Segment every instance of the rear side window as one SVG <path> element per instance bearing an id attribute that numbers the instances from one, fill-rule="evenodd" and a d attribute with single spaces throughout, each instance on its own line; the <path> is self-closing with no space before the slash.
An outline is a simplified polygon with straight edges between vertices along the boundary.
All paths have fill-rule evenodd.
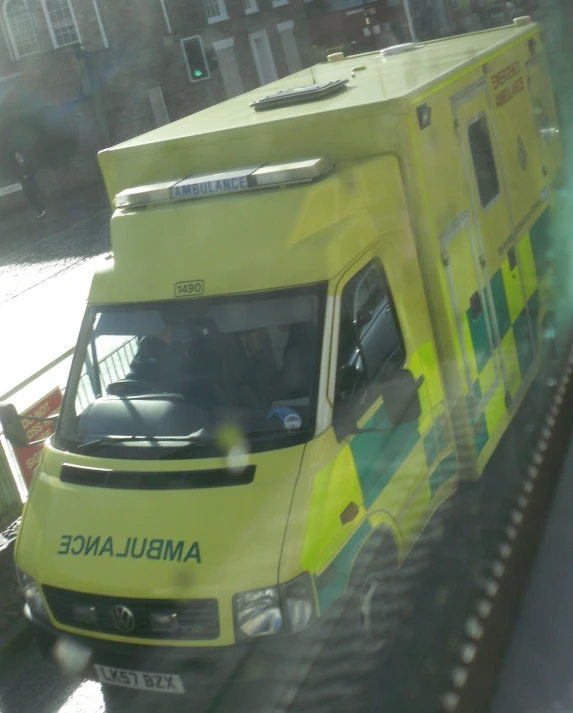
<path id="1" fill-rule="evenodd" d="M 470 124 L 468 128 L 468 137 L 481 204 L 484 209 L 499 195 L 499 183 L 490 133 L 485 115 L 481 115 L 478 119 Z"/>

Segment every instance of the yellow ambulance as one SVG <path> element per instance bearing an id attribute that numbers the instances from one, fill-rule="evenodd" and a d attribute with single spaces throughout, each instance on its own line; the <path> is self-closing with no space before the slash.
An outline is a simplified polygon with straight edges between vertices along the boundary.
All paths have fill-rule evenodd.
<path id="1" fill-rule="evenodd" d="M 45 651 L 63 637 L 88 646 L 98 679 L 108 686 L 180 693 L 192 691 L 196 681 L 240 673 L 243 660 L 262 652 L 299 651 L 343 600 L 353 638 L 366 650 L 381 651 L 390 643 L 392 624 L 385 615 L 395 575 L 437 508 L 455 492 L 459 479 L 477 480 L 542 365 L 545 332 L 552 320 L 550 228 L 554 188 L 561 182 L 563 154 L 540 28 L 521 17 L 513 26 L 346 58 L 336 54 L 326 62 L 102 152 L 100 162 L 114 212 L 111 227 L 113 253 L 93 280 L 58 423 L 33 479 L 15 554 L 29 619 Z M 4 408 L 4 426 L 17 433 Z"/>

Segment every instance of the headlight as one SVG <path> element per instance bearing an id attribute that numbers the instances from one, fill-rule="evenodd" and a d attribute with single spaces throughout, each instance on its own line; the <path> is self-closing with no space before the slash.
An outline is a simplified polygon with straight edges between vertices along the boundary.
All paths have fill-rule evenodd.
<path id="1" fill-rule="evenodd" d="M 40 593 L 39 587 L 33 578 L 21 570 L 16 569 L 19 583 L 23 593 L 26 604 L 25 605 L 31 615 L 35 617 L 48 619 L 48 614 Z"/>
<path id="2" fill-rule="evenodd" d="M 238 638 L 252 638 L 280 633 L 296 633 L 306 628 L 316 617 L 316 611 L 313 587 L 309 573 L 303 574 L 280 587 L 269 587 L 235 595 L 234 600 L 235 631 Z"/>
<path id="3" fill-rule="evenodd" d="M 316 612 L 314 592 L 310 575 L 307 571 L 293 580 L 281 586 L 281 594 L 285 609 L 287 614 L 291 632 L 295 633 L 304 629 L 316 618 Z"/>
<path id="4" fill-rule="evenodd" d="M 269 587 L 239 594 L 234 596 L 235 625 L 237 636 L 250 638 L 278 633 L 282 626 L 282 614 L 280 606 L 278 591 L 277 587 Z"/>

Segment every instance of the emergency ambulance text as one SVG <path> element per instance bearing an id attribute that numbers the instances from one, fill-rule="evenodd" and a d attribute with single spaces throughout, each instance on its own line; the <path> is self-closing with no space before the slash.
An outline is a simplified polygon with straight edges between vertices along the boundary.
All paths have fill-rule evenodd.
<path id="1" fill-rule="evenodd" d="M 520 63 L 516 61 L 501 70 L 492 76 L 492 85 L 495 91 L 505 85 L 503 89 L 496 94 L 496 106 L 501 107 L 511 100 L 516 95 L 525 90 L 525 81 L 524 77 L 521 73 Z"/>
<path id="2" fill-rule="evenodd" d="M 174 199 L 181 199 L 216 194 L 221 194 L 249 189 L 247 176 L 241 176 L 228 179 L 193 183 L 183 183 L 175 186 L 173 190 L 173 195 Z"/>
<path id="3" fill-rule="evenodd" d="M 194 542 L 188 545 L 183 540 L 175 541 L 168 539 L 154 539 L 130 537 L 118 543 L 110 536 L 104 536 L 62 535 L 57 555 L 64 556 L 68 555 L 75 556 L 106 556 L 120 558 L 159 560 L 185 563 L 193 559 L 197 564 L 201 563 L 200 547 L 198 542 Z"/>

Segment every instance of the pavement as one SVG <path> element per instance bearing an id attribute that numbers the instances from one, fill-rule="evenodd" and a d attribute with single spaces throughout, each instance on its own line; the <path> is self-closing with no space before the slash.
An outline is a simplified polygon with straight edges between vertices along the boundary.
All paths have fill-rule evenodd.
<path id="1" fill-rule="evenodd" d="M 39 220 L 32 211 L 27 210 L 0 216 L 0 330 L 7 338 L 8 348 L 0 349 L 0 396 L 74 346 L 92 274 L 97 265 L 98 257 L 110 249 L 109 232 L 110 207 L 102 186 L 98 185 L 57 200 L 48 206 L 46 216 Z M 32 405 L 36 399 L 25 394 L 30 403 L 15 404 L 18 408 Z"/>
<path id="2" fill-rule="evenodd" d="M 24 604 L 14 569 L 13 558 L 14 541 L 16 537 L 18 522 L 14 522 L 7 530 L 0 534 L 0 656 L 3 649 L 7 648 L 18 638 L 18 634 L 21 628 L 17 623 L 21 616 L 23 603 Z"/>
<path id="3" fill-rule="evenodd" d="M 27 633 L 25 623 L 22 617 L 23 600 L 17 580 L 13 560 L 13 548 L 19 523 L 19 519 L 0 534 L 0 658 Z"/>
<path id="4" fill-rule="evenodd" d="M 552 510 L 530 579 L 530 583 L 499 681 L 498 689 L 490 713 L 565 713 L 572 710 L 573 703 L 573 618 L 570 605 L 573 600 L 573 529 L 571 515 L 573 507 L 573 447 L 572 443 L 558 489 L 554 497 Z"/>
<path id="5" fill-rule="evenodd" d="M 46 216 L 39 220 L 33 211 L 27 209 L 0 214 L 0 331 L 4 338 L 4 348 L 0 350 L 0 396 L 74 346 L 92 274 L 100 255 L 110 250 L 109 235 L 110 207 L 102 185 L 98 184 L 59 199 L 48 205 Z M 10 651 L 29 633 L 21 615 L 23 604 L 13 565 L 13 546 L 18 522 L 0 534 L 0 658 Z M 23 409 L 66 378 L 69 361 L 12 399 L 18 409 Z"/>
<path id="6" fill-rule="evenodd" d="M 27 290 L 56 275 L 109 249 L 109 227 L 110 207 L 102 184 L 98 184 L 61 198 L 47 206 L 47 215 L 39 220 L 33 211 L 26 209 L 0 215 L 0 303 L 14 298 Z"/>

